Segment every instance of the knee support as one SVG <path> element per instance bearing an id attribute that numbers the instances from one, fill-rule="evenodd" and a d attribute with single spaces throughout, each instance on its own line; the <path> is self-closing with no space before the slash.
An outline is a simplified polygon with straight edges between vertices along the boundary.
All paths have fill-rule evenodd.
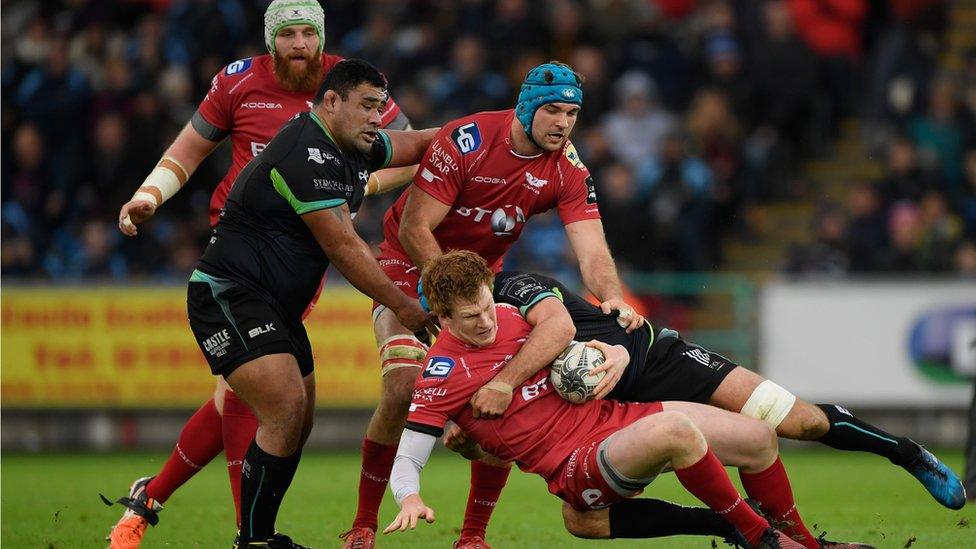
<path id="1" fill-rule="evenodd" d="M 796 400 L 796 396 L 770 380 L 765 380 L 757 386 L 742 408 L 741 413 L 747 416 L 764 421 L 775 428 L 787 417 Z"/>
<path id="2" fill-rule="evenodd" d="M 428 349 L 417 337 L 412 335 L 398 334 L 391 337 L 384 341 L 380 347 L 380 352 L 382 369 L 380 374 L 385 375 L 390 371 L 398 368 L 409 367 L 421 368 Z"/>

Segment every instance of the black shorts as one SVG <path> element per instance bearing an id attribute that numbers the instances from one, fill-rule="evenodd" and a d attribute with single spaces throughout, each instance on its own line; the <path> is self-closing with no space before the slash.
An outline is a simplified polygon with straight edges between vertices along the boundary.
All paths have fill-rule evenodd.
<path id="1" fill-rule="evenodd" d="M 724 357 L 682 339 L 675 330 L 663 329 L 650 349 L 642 371 L 635 381 L 624 387 L 616 387 L 609 397 L 617 400 L 636 402 L 648 402 L 674 400 L 707 404 L 715 391 L 729 373 L 738 365 Z"/>
<path id="2" fill-rule="evenodd" d="M 281 353 L 292 354 L 296 359 L 303 378 L 314 370 L 311 347 L 302 321 L 286 321 L 281 313 L 262 296 L 230 280 L 207 274 L 198 270 L 193 273 L 188 287 L 187 304 L 190 327 L 214 375 L 228 376 L 240 365 L 265 355 Z"/>

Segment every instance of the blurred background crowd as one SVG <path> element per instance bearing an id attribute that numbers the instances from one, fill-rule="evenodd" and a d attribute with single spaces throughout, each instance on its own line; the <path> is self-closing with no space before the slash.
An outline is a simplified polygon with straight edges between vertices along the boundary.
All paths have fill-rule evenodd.
<path id="1" fill-rule="evenodd" d="M 976 273 L 976 51 L 952 41 L 952 4 L 937 0 L 459 0 L 326 0 L 325 51 L 371 61 L 388 75 L 393 95 L 415 127 L 430 127 L 475 111 L 510 108 L 527 69 L 550 58 L 567 62 L 585 76 L 584 107 L 572 139 L 595 178 L 608 240 L 622 268 L 637 271 L 714 271 L 768 267 L 792 273 Z M 182 279 L 192 270 L 208 239 L 208 195 L 229 165 L 228 143 L 216 151 L 136 239 L 126 239 L 116 230 L 117 213 L 203 99 L 212 77 L 232 60 L 263 54 L 263 16 L 266 0 L 65 0 L 2 2 L 2 276 L 59 281 L 140 277 Z M 566 243 L 557 217 L 532 221 L 509 264 L 571 276 Z M 357 220 L 362 234 L 377 244 L 382 213 L 391 197 L 371 203 Z M 803 228 L 794 239 L 770 220 L 779 204 L 793 204 Z M 769 248 L 783 251 L 766 266 L 732 261 L 729 250 Z M 817 176 L 838 161 L 855 167 Z"/>

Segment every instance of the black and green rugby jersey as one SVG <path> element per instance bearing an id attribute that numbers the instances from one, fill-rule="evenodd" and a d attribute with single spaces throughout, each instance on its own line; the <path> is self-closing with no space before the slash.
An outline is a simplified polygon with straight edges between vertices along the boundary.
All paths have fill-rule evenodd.
<path id="1" fill-rule="evenodd" d="M 656 334 L 649 324 L 628 334 L 617 322 L 618 313 L 604 314 L 601 309 L 570 290 L 557 280 L 543 275 L 532 273 L 504 271 L 497 274 L 494 280 L 493 296 L 496 303 L 503 303 L 518 307 L 523 317 L 527 316 L 529 310 L 545 297 L 555 297 L 561 300 L 568 311 L 576 328 L 574 340 L 585 342 L 596 339 L 611 345 L 623 345 L 630 354 L 631 361 L 613 392 L 623 391 L 636 380 L 643 369 L 652 343 Z"/>
<path id="2" fill-rule="evenodd" d="M 340 150 L 325 125 L 314 113 L 305 111 L 286 123 L 263 151 L 248 164 L 235 181 L 206 250 L 198 265 L 199 271 L 238 283 L 260 294 L 279 307 L 286 318 L 299 319 L 313 297 L 330 262 L 301 216 L 316 211 L 347 205 L 354 215 L 362 203 L 369 172 L 388 166 L 393 151 L 388 138 L 381 130 L 369 153 Z"/>

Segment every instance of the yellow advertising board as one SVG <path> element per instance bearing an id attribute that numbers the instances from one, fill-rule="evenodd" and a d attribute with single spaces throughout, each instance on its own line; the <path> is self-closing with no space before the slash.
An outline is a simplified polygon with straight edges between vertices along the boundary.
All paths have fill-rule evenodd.
<path id="1" fill-rule="evenodd" d="M 185 287 L 136 287 L 6 288 L 2 291 L 2 323 L 0 327 L 0 382 L 3 408 L 40 408 L 115 407 L 125 408 L 196 407 L 212 395 L 215 381 L 187 324 Z M 372 407 L 378 400 L 380 381 L 378 358 L 371 327 L 370 300 L 350 287 L 329 287 L 305 323 L 314 353 L 318 407 Z"/>

